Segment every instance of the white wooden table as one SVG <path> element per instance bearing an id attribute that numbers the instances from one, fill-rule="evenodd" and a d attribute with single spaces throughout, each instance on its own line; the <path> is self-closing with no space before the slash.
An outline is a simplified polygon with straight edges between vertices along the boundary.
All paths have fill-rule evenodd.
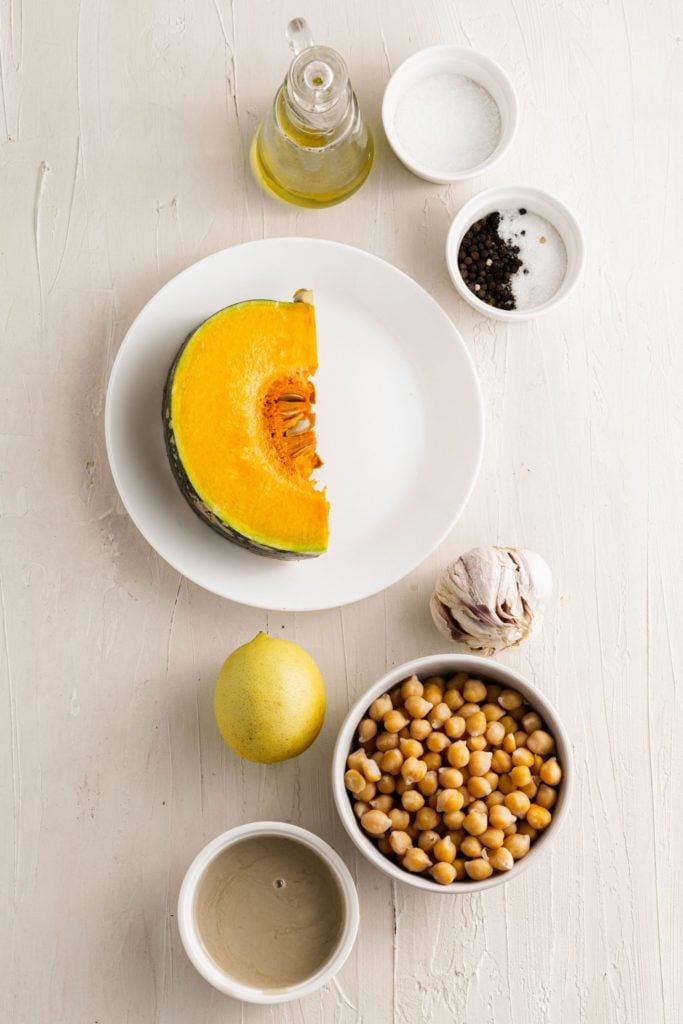
<path id="1" fill-rule="evenodd" d="M 683 17 L 675 0 L 458 0 L 285 3 L 281 0 L 117 0 L 2 0 L 0 22 L 0 317 L 2 708 L 0 715 L 0 1020 L 14 1024 L 90 1024 L 224 1022 L 548 1024 L 676 1024 L 683 1019 L 681 901 L 683 850 L 681 723 L 683 653 L 681 240 Z M 241 240 L 290 234 L 332 238 L 369 249 L 407 271 L 432 293 L 459 325 L 478 368 L 487 406 L 488 438 L 476 495 L 449 539 L 421 568 L 383 594 L 342 610 L 296 615 L 269 614 L 225 602 L 184 581 L 149 549 L 120 506 L 108 469 L 103 440 L 103 402 L 111 361 L 134 314 L 162 283 L 192 261 Z M 487 895 L 450 899 L 395 886 L 357 857 L 336 818 L 326 780 L 335 732 L 350 701 L 388 666 L 446 646 L 430 623 L 426 604 L 438 566 L 472 545 L 494 543 L 531 546 L 544 553 L 554 570 L 557 590 L 542 637 L 504 660 L 529 675 L 556 703 L 574 740 L 578 774 L 573 823 L 544 863 Z M 336 845 L 354 872 L 363 908 L 356 949 L 335 983 L 301 1003 L 266 1009 L 234 1003 L 206 986 L 183 955 L 173 916 L 179 883 L 190 858 L 212 835 L 240 822 L 272 816 L 300 822 Z M 283 28 L 297 13 L 348 59 L 354 85 L 377 136 L 376 167 L 362 191 L 345 205 L 324 212 L 284 208 L 261 194 L 247 168 L 249 140 L 289 62 Z M 560 310 L 533 323 L 508 328 L 474 314 L 452 291 L 442 254 L 447 227 L 462 202 L 483 187 L 514 180 L 545 186 L 572 205 L 586 229 L 589 257 L 582 286 Z M 510 156 L 484 178 L 451 188 L 425 184 L 403 169 L 388 150 L 378 119 L 388 73 L 412 51 L 439 42 L 472 44 L 506 66 L 522 102 L 521 130 Z M 322 736 L 305 756 L 276 768 L 241 763 L 224 747 L 212 720 L 211 689 L 222 658 L 261 629 L 298 640 L 318 660 L 328 680 L 329 710 Z"/>

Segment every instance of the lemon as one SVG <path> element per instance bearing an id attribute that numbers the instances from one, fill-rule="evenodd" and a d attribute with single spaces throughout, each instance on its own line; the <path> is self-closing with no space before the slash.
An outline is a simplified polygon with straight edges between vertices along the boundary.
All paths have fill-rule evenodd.
<path id="1" fill-rule="evenodd" d="M 232 652 L 221 667 L 216 683 L 214 695 L 214 715 L 223 739 L 241 758 L 260 763 L 273 763 L 297 756 L 307 749 L 316 738 L 323 724 L 326 704 L 324 682 L 317 665 L 305 650 L 292 641 L 271 637 L 261 632 L 249 642 Z"/>

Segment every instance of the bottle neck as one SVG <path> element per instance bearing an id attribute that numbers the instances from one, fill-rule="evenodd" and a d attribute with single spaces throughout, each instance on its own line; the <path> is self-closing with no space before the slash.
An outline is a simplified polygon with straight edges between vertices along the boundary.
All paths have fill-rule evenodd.
<path id="1" fill-rule="evenodd" d="M 313 135 L 335 135 L 344 128 L 353 114 L 353 94 L 344 62 L 336 52 L 326 47 L 312 46 L 303 50 L 297 55 L 288 72 L 282 89 L 286 115 L 301 132 Z"/>

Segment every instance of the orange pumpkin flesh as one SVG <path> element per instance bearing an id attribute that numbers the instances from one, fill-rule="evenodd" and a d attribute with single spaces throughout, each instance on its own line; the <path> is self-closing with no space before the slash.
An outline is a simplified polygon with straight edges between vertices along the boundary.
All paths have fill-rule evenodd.
<path id="1" fill-rule="evenodd" d="M 223 535 L 260 553 L 280 557 L 304 557 L 326 551 L 328 536 L 328 504 L 323 491 L 316 489 L 310 475 L 321 463 L 315 449 L 314 386 L 308 378 L 317 368 L 314 308 L 309 301 L 282 302 L 255 300 L 228 307 L 208 319 L 188 338 L 168 376 L 164 407 L 166 441 L 174 474 L 192 508 Z"/>

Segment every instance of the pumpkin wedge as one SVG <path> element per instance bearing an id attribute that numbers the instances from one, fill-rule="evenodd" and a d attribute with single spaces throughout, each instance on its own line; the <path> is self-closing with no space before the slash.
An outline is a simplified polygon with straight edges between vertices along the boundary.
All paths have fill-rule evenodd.
<path id="1" fill-rule="evenodd" d="M 316 452 L 313 374 L 317 367 L 315 319 L 311 292 L 300 290 L 292 303 L 263 300 L 247 301 L 222 309 L 199 326 L 184 342 L 168 374 L 163 397 L 164 434 L 171 467 L 181 491 L 194 511 L 220 535 L 257 553 L 283 559 L 313 557 L 327 550 L 329 502 L 310 476 L 322 464 Z"/>

